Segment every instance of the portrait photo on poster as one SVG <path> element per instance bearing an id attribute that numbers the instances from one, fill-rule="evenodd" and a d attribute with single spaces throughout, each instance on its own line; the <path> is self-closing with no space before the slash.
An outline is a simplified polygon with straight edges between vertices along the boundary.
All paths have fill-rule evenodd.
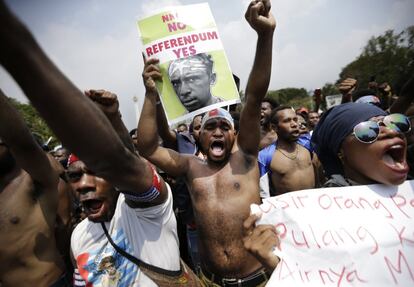
<path id="1" fill-rule="evenodd" d="M 222 98 L 214 96 L 211 89 L 216 82 L 217 75 L 214 71 L 214 62 L 210 54 L 205 53 L 201 53 L 186 58 L 182 58 L 171 61 L 171 62 L 168 68 L 168 76 L 175 92 L 181 103 L 188 112 L 192 112 L 201 108 L 224 101 Z"/>

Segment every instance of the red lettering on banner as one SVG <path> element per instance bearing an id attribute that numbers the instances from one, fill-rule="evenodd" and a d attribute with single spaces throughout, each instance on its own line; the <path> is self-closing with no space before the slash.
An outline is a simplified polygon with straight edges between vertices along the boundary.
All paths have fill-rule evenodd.
<path id="1" fill-rule="evenodd" d="M 326 284 L 323 274 L 327 275 L 328 278 L 331 283 L 334 283 L 334 280 L 332 279 L 331 278 L 327 271 L 323 270 L 319 270 L 318 273 L 319 271 L 319 275 L 321 280 L 324 285 L 326 285 Z"/>
<path id="2" fill-rule="evenodd" d="M 183 38 L 181 37 L 177 38 L 177 41 L 179 46 L 183 46 L 184 44 Z"/>
<path id="3" fill-rule="evenodd" d="M 366 209 L 364 205 L 361 203 L 365 202 L 373 211 L 374 208 L 368 200 L 364 198 L 360 197 L 358 200 L 358 203 L 362 209 Z"/>
<path id="4" fill-rule="evenodd" d="M 301 277 L 302 282 L 306 282 L 305 281 L 306 278 L 307 282 L 310 282 L 309 275 L 310 272 L 311 274 L 311 270 L 304 271 L 303 272 L 300 268 L 298 263 L 296 263 L 297 269 L 299 273 L 300 279 Z M 303 277 L 306 276 L 305 278 Z"/>
<path id="5" fill-rule="evenodd" d="M 332 201 L 328 194 L 323 194 L 319 196 L 318 199 L 319 206 L 323 209 L 325 209 L 325 210 L 330 208 L 332 204 Z M 326 204 L 322 204 L 322 200 L 326 201 L 325 200 L 325 197 L 328 201 L 328 203 Z"/>
<path id="6" fill-rule="evenodd" d="M 368 281 L 363 279 L 358 275 L 358 274 L 356 269 L 350 269 L 345 266 L 341 266 L 343 267 L 337 272 L 331 268 L 328 268 L 329 272 L 324 270 L 319 269 L 319 274 L 323 284 L 326 284 L 323 276 L 321 275 L 323 274 L 327 275 L 328 278 L 331 282 L 332 283 L 336 282 L 336 286 L 340 287 L 339 286 L 346 281 L 349 283 L 355 281 L 353 280 L 357 280 L 362 283 L 366 283 Z M 329 275 L 332 274 L 338 277 L 333 279 L 333 278 Z"/>
<path id="7" fill-rule="evenodd" d="M 341 284 L 341 282 L 344 276 L 346 268 L 344 267 L 342 267 L 342 271 L 341 269 L 340 273 L 336 273 L 335 271 L 330 268 L 329 269 L 330 271 L 338 277 L 337 284 L 337 286 L 340 286 Z"/>
<path id="8" fill-rule="evenodd" d="M 343 197 L 341 196 L 334 196 L 334 200 L 339 209 L 343 209 L 342 208 L 338 201 L 340 198 L 342 201 Z"/>
<path id="9" fill-rule="evenodd" d="M 299 208 L 295 200 L 295 198 L 293 195 L 291 198 L 294 205 L 295 205 L 296 209 L 300 209 Z"/>
<path id="10" fill-rule="evenodd" d="M 218 39 L 218 36 L 216 32 L 214 31 L 210 32 L 207 32 L 207 36 L 209 40 L 214 39 Z"/>
<path id="11" fill-rule="evenodd" d="M 408 272 L 414 284 L 414 275 L 410 265 L 409 264 L 403 253 L 399 249 L 398 253 L 397 266 L 394 266 L 391 261 L 387 256 L 384 256 L 384 259 L 389 271 L 391 274 L 395 284 L 398 284 L 398 281 L 394 273 L 394 271 L 401 275 L 403 271 L 401 263 L 404 262 L 406 269 Z"/>
<path id="12" fill-rule="evenodd" d="M 354 270 L 353 271 L 348 273 L 346 277 L 346 280 L 351 283 L 352 281 L 353 283 L 354 279 L 356 279 L 360 282 L 366 283 L 367 281 L 368 280 L 364 280 L 359 277 L 357 272 L 358 271 Z M 351 278 L 351 275 L 355 276 L 355 278 Z"/>
<path id="13" fill-rule="evenodd" d="M 186 47 L 180 48 L 173 50 L 174 53 L 177 58 L 186 57 L 196 54 L 196 51 L 194 46 L 189 46 L 191 47 Z"/>
<path id="14" fill-rule="evenodd" d="M 311 225 L 309 225 L 309 227 L 311 231 L 312 235 L 317 247 L 320 249 L 321 247 L 318 242 L 314 233 L 313 229 Z"/>
<path id="15" fill-rule="evenodd" d="M 165 14 L 167 15 L 162 15 L 162 20 L 165 24 L 165 22 L 169 22 L 175 20 L 175 16 L 172 14 Z"/>
<path id="16" fill-rule="evenodd" d="M 398 230 L 394 225 L 390 223 L 391 227 L 395 230 L 398 235 L 398 237 L 400 241 L 401 245 L 403 245 L 403 242 L 406 241 L 412 244 L 414 244 L 414 233 L 413 231 L 412 238 L 413 239 L 411 239 L 404 237 L 403 233 L 404 233 L 406 228 L 404 225 L 401 230 Z"/>
<path id="17" fill-rule="evenodd" d="M 374 206 L 376 209 L 380 209 L 380 207 L 384 208 L 384 210 L 386 210 L 388 214 L 388 215 L 385 216 L 385 217 L 393 219 L 394 218 L 392 214 L 388 209 L 382 202 L 381 200 L 377 200 L 374 202 Z"/>
<path id="18" fill-rule="evenodd" d="M 170 41 L 164 41 L 165 50 L 166 49 L 170 49 Z"/>
<path id="19" fill-rule="evenodd" d="M 303 242 L 300 242 L 296 240 L 295 233 L 293 229 L 292 231 L 292 238 L 296 246 L 297 245 L 298 247 L 307 246 L 305 247 L 310 248 L 309 244 L 308 243 L 305 235 L 303 231 L 299 232 L 300 233 L 302 234 Z"/>
<path id="20" fill-rule="evenodd" d="M 281 259 L 278 265 L 279 266 L 279 280 L 283 280 L 287 278 L 288 277 L 292 277 L 293 281 L 295 279 L 293 275 L 293 273 L 286 262 L 282 259 Z M 283 277 L 282 273 L 286 267 L 288 274 L 284 276 Z"/>
<path id="21" fill-rule="evenodd" d="M 392 197 L 391 198 L 393 202 L 403 215 L 410 219 L 411 217 L 406 213 L 405 213 L 401 207 L 405 206 L 406 205 L 406 201 L 405 197 L 404 197 L 400 195 L 396 195 Z M 396 202 L 396 198 L 398 201 L 400 202 Z"/>
<path id="22" fill-rule="evenodd" d="M 180 58 L 180 53 L 181 49 L 177 49 L 179 50 L 173 50 L 174 54 L 176 55 L 177 59 Z"/>
<path id="23" fill-rule="evenodd" d="M 357 230 L 357 235 L 360 240 L 365 241 L 365 238 L 368 236 L 373 240 L 374 244 L 373 250 L 369 253 L 371 254 L 375 254 L 378 251 L 379 247 L 378 243 L 375 238 L 367 229 L 363 227 L 359 227 Z"/>
<path id="24" fill-rule="evenodd" d="M 196 50 L 194 46 L 193 45 L 189 47 L 190 55 L 195 55 L 196 54 Z"/>
<path id="25" fill-rule="evenodd" d="M 333 235 L 331 230 L 328 230 L 323 233 L 322 240 L 326 247 L 327 246 L 329 246 L 333 241 L 337 246 L 338 244 Z M 329 241 L 326 239 L 328 236 L 328 234 L 330 239 Z"/>
<path id="26" fill-rule="evenodd" d="M 272 206 L 270 201 L 267 201 L 266 203 L 259 205 L 259 209 L 260 209 L 262 213 L 268 213 L 271 209 L 272 211 Z"/>
<path id="27" fill-rule="evenodd" d="M 186 24 L 179 22 L 176 22 L 172 23 L 168 23 L 168 28 L 169 32 L 176 32 L 178 30 L 182 30 L 186 29 Z"/>
<path id="28" fill-rule="evenodd" d="M 349 230 L 344 229 L 346 228 L 342 228 L 339 230 L 343 232 L 347 235 L 348 235 L 349 238 L 356 244 L 357 242 L 348 231 Z M 338 237 L 342 242 L 343 243 L 345 243 L 345 241 L 339 233 L 339 231 L 335 231 L 335 232 Z"/>
<path id="29" fill-rule="evenodd" d="M 158 46 L 159 51 L 162 51 L 164 48 L 163 43 L 164 45 L 164 42 L 160 42 L 159 41 Z"/>
<path id="30" fill-rule="evenodd" d="M 289 203 L 286 201 L 282 199 L 277 199 L 278 204 L 279 203 L 283 203 L 281 204 L 283 205 L 278 208 L 285 209 L 289 207 Z M 271 200 L 265 202 L 269 202 L 270 204 Z"/>
<path id="31" fill-rule="evenodd" d="M 359 209 L 361 208 L 357 205 L 356 204 L 352 199 L 346 199 L 344 203 L 345 207 L 348 209 L 352 207 L 356 207 L 354 208 Z"/>
<path id="32" fill-rule="evenodd" d="M 146 53 L 148 57 L 152 55 L 153 55 L 153 53 L 151 47 L 147 47 L 146 49 Z"/>
<path id="33" fill-rule="evenodd" d="M 305 196 L 296 196 L 300 203 L 302 207 L 305 207 L 305 205 L 303 201 L 302 200 L 308 199 L 308 195 L 303 195 Z"/>
<path id="34" fill-rule="evenodd" d="M 170 40 L 171 48 L 178 47 L 177 40 L 176 39 L 172 39 Z"/>
<path id="35" fill-rule="evenodd" d="M 154 45 L 152 46 L 154 54 L 158 53 L 159 51 L 157 45 Z"/>

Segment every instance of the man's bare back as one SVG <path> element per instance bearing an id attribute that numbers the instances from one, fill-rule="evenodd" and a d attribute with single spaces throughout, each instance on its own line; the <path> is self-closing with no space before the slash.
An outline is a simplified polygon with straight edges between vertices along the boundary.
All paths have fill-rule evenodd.
<path id="1" fill-rule="evenodd" d="M 272 172 L 271 181 L 278 195 L 286 192 L 307 189 L 315 187 L 315 179 L 314 168 L 312 163 L 311 152 L 299 144 L 296 143 L 292 152 L 282 148 L 279 144 L 273 156 L 270 166 Z"/>

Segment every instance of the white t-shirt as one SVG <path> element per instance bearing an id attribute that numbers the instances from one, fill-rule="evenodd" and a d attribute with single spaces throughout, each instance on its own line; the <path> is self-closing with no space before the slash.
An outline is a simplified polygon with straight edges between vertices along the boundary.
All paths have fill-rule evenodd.
<path id="1" fill-rule="evenodd" d="M 168 186 L 168 197 L 165 203 L 150 208 L 131 208 L 126 204 L 124 195 L 120 194 L 117 203 L 115 213 L 111 221 L 105 223 L 112 240 L 120 247 L 131 254 L 147 263 L 169 270 L 180 270 L 180 264 L 179 243 L 177 235 L 177 225 L 172 206 L 172 194 Z M 74 256 L 79 274 L 88 286 L 158 286 L 147 277 L 136 265 L 115 251 L 107 239 L 100 223 L 95 223 L 85 218 L 74 230 L 71 239 L 71 249 Z"/>

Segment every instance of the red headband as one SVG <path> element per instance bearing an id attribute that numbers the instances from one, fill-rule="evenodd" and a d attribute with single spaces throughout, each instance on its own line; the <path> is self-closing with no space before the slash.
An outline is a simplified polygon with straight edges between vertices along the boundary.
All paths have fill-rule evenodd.
<path id="1" fill-rule="evenodd" d="M 68 158 L 67 167 L 68 167 L 73 163 L 77 161 L 79 161 L 79 159 L 76 155 L 72 154 L 70 154 Z"/>

